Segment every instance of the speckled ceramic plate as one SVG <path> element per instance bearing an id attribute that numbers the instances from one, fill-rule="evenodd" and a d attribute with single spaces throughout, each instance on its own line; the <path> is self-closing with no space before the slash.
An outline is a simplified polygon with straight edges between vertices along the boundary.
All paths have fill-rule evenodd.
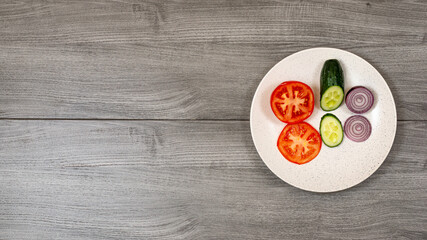
<path id="1" fill-rule="evenodd" d="M 266 75 L 260 83 L 255 93 L 251 107 L 250 122 L 252 137 L 257 150 L 262 159 L 272 172 L 284 181 L 291 185 L 304 190 L 316 192 L 331 192 L 343 190 L 352 187 L 365 180 L 377 170 L 386 158 L 392 146 L 396 131 L 397 122 L 396 109 L 392 94 L 386 82 L 377 70 L 369 63 L 356 55 L 346 51 L 330 48 L 314 48 L 298 52 L 287 57 L 274 66 Z M 366 87 L 373 92 L 375 99 L 373 107 L 366 113 L 362 115 L 369 119 L 372 126 L 372 133 L 368 140 L 358 143 L 352 141 L 345 137 L 341 145 L 335 148 L 330 148 L 323 144 L 319 155 L 309 163 L 298 165 L 290 162 L 283 157 L 277 148 L 277 140 L 280 133 L 286 124 L 277 119 L 270 108 L 270 97 L 273 90 L 282 82 L 292 80 L 304 82 L 312 88 L 315 96 L 315 105 L 313 113 L 306 121 L 318 130 L 321 117 L 326 113 L 319 107 L 320 91 L 320 73 L 325 61 L 333 58 L 339 60 L 343 69 L 345 80 L 345 93 L 353 86 L 361 85 Z M 331 112 L 339 118 L 343 125 L 346 119 L 353 115 L 343 103 L 338 109 Z"/>

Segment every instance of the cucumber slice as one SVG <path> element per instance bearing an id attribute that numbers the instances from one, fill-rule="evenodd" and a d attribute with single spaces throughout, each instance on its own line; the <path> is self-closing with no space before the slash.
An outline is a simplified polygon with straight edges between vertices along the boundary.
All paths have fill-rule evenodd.
<path id="1" fill-rule="evenodd" d="M 326 111 L 329 111 L 337 109 L 341 104 L 342 103 L 344 98 L 344 94 L 343 89 L 339 86 L 331 86 L 326 90 L 322 96 L 320 103 L 321 103 L 321 108 Z"/>
<path id="2" fill-rule="evenodd" d="M 344 97 L 344 75 L 340 64 L 338 60 L 334 59 L 328 59 L 324 64 L 321 73 L 320 80 L 321 108 L 325 111 L 331 111 L 336 109 L 340 106 L 343 101 Z"/>
<path id="3" fill-rule="evenodd" d="M 340 121 L 335 115 L 329 113 L 324 115 L 321 119 L 320 126 L 320 133 L 323 143 L 329 147 L 336 147 L 342 143 L 344 135 L 342 125 Z"/>

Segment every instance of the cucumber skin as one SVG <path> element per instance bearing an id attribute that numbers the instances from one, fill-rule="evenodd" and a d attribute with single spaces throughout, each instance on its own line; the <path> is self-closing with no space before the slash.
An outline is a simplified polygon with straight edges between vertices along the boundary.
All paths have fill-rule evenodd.
<path id="1" fill-rule="evenodd" d="M 334 115 L 329 113 L 327 113 L 323 116 L 322 117 L 320 123 L 319 129 L 319 133 L 321 137 L 323 143 L 327 146 L 331 148 L 338 147 L 342 142 L 344 138 L 344 129 L 343 129 L 341 121 Z M 321 129 L 323 120 L 325 117 L 332 117 L 336 119 L 339 123 L 341 126 L 341 130 L 343 131 L 342 135 L 343 133 L 343 138 L 342 138 L 340 143 L 339 143 L 335 146 L 331 146 L 327 144 L 323 141 L 323 137 L 321 131 L 322 133 Z"/>
<path id="2" fill-rule="evenodd" d="M 338 86 L 342 88 L 344 94 L 344 77 L 342 69 L 338 60 L 336 59 L 328 59 L 324 64 L 321 72 L 320 83 L 320 90 L 321 96 L 320 94 L 321 100 L 324 93 L 329 87 L 334 86 Z"/>

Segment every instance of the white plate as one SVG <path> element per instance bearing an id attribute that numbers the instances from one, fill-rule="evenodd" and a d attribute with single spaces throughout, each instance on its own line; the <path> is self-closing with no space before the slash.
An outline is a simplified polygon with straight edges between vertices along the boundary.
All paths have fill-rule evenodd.
<path id="1" fill-rule="evenodd" d="M 396 131 L 397 122 L 396 109 L 392 94 L 386 82 L 377 70 L 365 60 L 349 52 L 332 48 L 314 48 L 298 52 L 287 57 L 274 66 L 266 75 L 260 83 L 255 93 L 251 107 L 250 122 L 252 137 L 256 148 L 260 156 L 271 171 L 284 181 L 291 185 L 304 190 L 316 192 L 332 192 L 347 189 L 365 180 L 378 169 L 387 156 L 392 146 Z M 304 82 L 313 89 L 315 100 L 315 106 L 312 114 L 306 121 L 318 130 L 321 118 L 326 112 L 319 107 L 320 91 L 320 73 L 324 63 L 328 59 L 338 59 L 343 69 L 345 81 L 345 93 L 353 86 L 361 85 L 366 87 L 373 92 L 375 99 L 373 107 L 367 113 L 361 114 L 370 120 L 372 127 L 371 136 L 365 142 L 357 143 L 352 141 L 345 137 L 341 145 L 335 148 L 330 148 L 323 144 L 319 155 L 309 163 L 298 165 L 290 162 L 283 157 L 277 148 L 277 140 L 280 133 L 286 124 L 277 119 L 270 108 L 270 97 L 273 90 L 282 82 L 292 80 Z M 339 118 L 344 126 L 345 119 L 353 115 L 343 103 L 338 109 L 331 112 Z"/>

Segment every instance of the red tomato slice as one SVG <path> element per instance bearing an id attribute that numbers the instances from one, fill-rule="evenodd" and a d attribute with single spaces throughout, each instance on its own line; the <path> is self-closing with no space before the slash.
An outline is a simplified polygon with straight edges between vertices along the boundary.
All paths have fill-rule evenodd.
<path id="1" fill-rule="evenodd" d="M 284 157 L 291 162 L 298 164 L 302 164 L 306 163 L 310 161 L 316 157 L 320 151 L 322 145 L 322 141 L 320 135 L 317 130 L 313 128 L 310 124 L 303 122 L 302 123 L 290 124 L 286 125 L 282 131 L 278 139 L 277 145 L 279 150 Z"/>
<path id="2" fill-rule="evenodd" d="M 270 104 L 273 111 L 276 117 L 283 122 L 288 123 L 296 123 L 301 122 L 306 119 L 312 114 L 314 107 L 314 95 L 312 89 L 307 85 L 303 83 L 295 81 L 287 81 L 279 85 L 273 92 L 271 96 Z"/>

